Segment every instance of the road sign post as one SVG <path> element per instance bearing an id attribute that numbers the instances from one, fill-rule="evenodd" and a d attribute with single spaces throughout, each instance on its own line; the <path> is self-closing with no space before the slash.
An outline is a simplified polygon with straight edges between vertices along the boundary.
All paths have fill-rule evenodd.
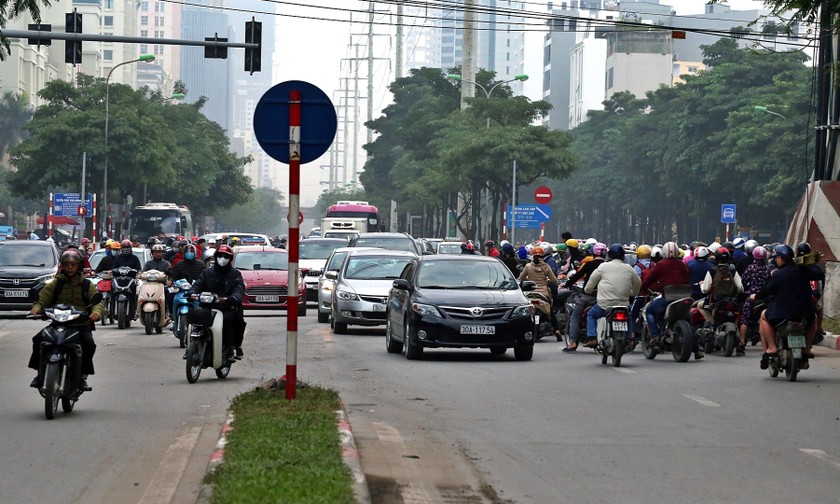
<path id="1" fill-rule="evenodd" d="M 729 225 L 736 222 L 736 204 L 721 204 L 721 223 L 725 223 L 725 240 L 728 241 L 729 239 Z"/>
<path id="2" fill-rule="evenodd" d="M 289 165 L 289 215 L 302 215 L 300 211 L 300 164 L 316 160 L 328 150 L 332 143 L 337 129 L 337 118 L 334 106 L 327 95 L 314 85 L 301 81 L 287 81 L 271 87 L 261 98 L 254 112 L 254 133 L 261 147 L 270 157 Z M 298 282 L 294 280 L 299 277 L 299 220 L 290 219 L 288 251 L 289 255 L 287 309 L 286 377 L 285 394 L 288 401 L 296 398 L 298 324 Z"/>

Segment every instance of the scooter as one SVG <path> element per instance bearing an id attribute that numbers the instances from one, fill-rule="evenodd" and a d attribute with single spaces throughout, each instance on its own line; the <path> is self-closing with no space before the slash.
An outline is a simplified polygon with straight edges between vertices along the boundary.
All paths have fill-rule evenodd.
<path id="1" fill-rule="evenodd" d="M 540 341 L 543 337 L 547 337 L 553 335 L 551 320 L 551 303 L 550 299 L 540 292 L 535 290 L 526 290 L 524 293 L 527 299 L 528 298 L 535 309 L 534 313 L 535 341 Z"/>
<path id="2" fill-rule="evenodd" d="M 60 401 L 64 413 L 72 412 L 75 404 L 83 392 L 78 386 L 81 375 L 81 363 L 82 351 L 79 328 L 68 324 L 89 318 L 89 311 L 76 310 L 72 305 L 61 304 L 44 310 L 41 316 L 51 321 L 49 325 L 41 331 L 40 360 L 38 374 L 39 392 L 45 400 L 45 415 L 48 420 L 54 419 Z M 88 310 L 103 300 L 102 295 L 98 293 L 92 297 Z"/>
<path id="3" fill-rule="evenodd" d="M 613 367 L 620 367 L 623 354 L 627 352 L 627 344 L 631 334 L 629 326 L 630 318 L 630 312 L 628 308 L 624 307 L 613 307 L 608 310 L 606 316 L 598 319 L 597 332 L 597 343 L 596 350 L 602 357 L 602 364 L 607 364 L 608 357 L 611 360 Z"/>
<path id="4" fill-rule="evenodd" d="M 198 379 L 202 369 L 212 367 L 219 379 L 225 379 L 228 375 L 231 366 L 235 360 L 234 347 L 223 348 L 223 313 L 215 307 L 220 303 L 220 298 L 215 294 L 208 292 L 203 292 L 198 296 L 199 308 L 189 313 L 188 320 L 190 327 L 189 342 L 185 356 L 186 364 L 186 375 L 189 383 L 195 383 Z"/>
<path id="5" fill-rule="evenodd" d="M 165 285 L 168 279 L 164 273 L 157 270 L 149 270 L 139 274 L 138 278 L 143 281 L 139 288 L 138 301 L 139 313 L 147 335 L 151 335 L 153 330 L 158 334 L 162 333 L 163 328 L 168 322 L 166 315 L 165 290 Z"/>
<path id="6" fill-rule="evenodd" d="M 133 319 L 133 314 L 130 309 L 134 295 L 136 280 L 137 270 L 126 266 L 113 269 L 114 275 L 112 282 L 112 312 L 117 320 L 119 329 L 124 329 L 129 328 Z"/>
<path id="7" fill-rule="evenodd" d="M 777 377 L 780 371 L 784 370 L 787 380 L 791 382 L 796 381 L 799 371 L 809 368 L 808 358 L 803 353 L 807 346 L 806 335 L 807 321 L 801 320 L 786 320 L 775 326 L 778 357 L 770 360 L 768 370 L 771 377 Z"/>
<path id="8" fill-rule="evenodd" d="M 705 320 L 697 308 L 692 308 L 691 312 L 692 322 L 700 325 L 697 334 L 699 344 L 705 348 L 705 353 L 710 354 L 722 348 L 726 357 L 731 357 L 739 342 L 737 324 L 740 311 L 736 298 L 724 298 L 712 304 L 710 308 L 713 321 L 712 327 L 705 327 Z"/>
<path id="9" fill-rule="evenodd" d="M 178 340 L 181 348 L 186 348 L 188 341 L 188 335 L 189 327 L 188 316 L 191 310 L 199 307 L 198 302 L 190 301 L 187 297 L 187 293 L 191 287 L 190 281 L 184 279 L 180 279 L 175 281 L 169 289 L 171 293 L 174 293 L 172 310 L 171 311 L 173 321 L 173 325 L 172 329 L 175 336 Z"/>
<path id="10" fill-rule="evenodd" d="M 671 352 L 675 361 L 687 363 L 694 349 L 696 342 L 696 336 L 689 322 L 690 312 L 693 302 L 690 285 L 672 285 L 664 287 L 661 296 L 665 298 L 668 304 L 662 320 L 656 320 L 662 329 L 662 333 L 659 342 L 653 344 L 647 322 L 646 313 L 650 304 L 649 302 L 642 310 L 644 323 L 641 330 L 640 342 L 644 356 L 648 359 L 653 359 L 661 352 Z"/>
<path id="11" fill-rule="evenodd" d="M 112 307 L 112 276 L 111 272 L 101 272 L 96 275 L 98 279 L 95 284 L 98 292 L 102 294 L 103 304 L 105 307 L 107 313 L 101 318 L 101 325 L 112 324 L 114 323 L 114 314 Z"/>

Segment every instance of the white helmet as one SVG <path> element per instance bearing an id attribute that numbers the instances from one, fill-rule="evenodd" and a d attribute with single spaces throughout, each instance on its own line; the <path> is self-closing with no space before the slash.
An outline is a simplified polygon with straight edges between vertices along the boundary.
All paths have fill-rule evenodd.
<path id="1" fill-rule="evenodd" d="M 511 243 L 507 240 L 501 240 L 499 244 L 499 246 L 500 248 L 506 244 L 510 244 Z"/>
<path id="2" fill-rule="evenodd" d="M 651 248 L 651 259 L 662 259 L 663 257 L 662 249 L 659 247 L 655 246 Z"/>
<path id="3" fill-rule="evenodd" d="M 717 249 L 721 247 L 721 244 L 717 242 L 712 242 L 708 247 L 709 251 L 713 254 L 717 251 Z"/>
<path id="4" fill-rule="evenodd" d="M 735 249 L 742 249 L 745 247 L 746 241 L 741 237 L 736 237 L 733 241 L 733 245 Z"/>
<path id="5" fill-rule="evenodd" d="M 666 258 L 676 258 L 680 257 L 680 253 L 678 245 L 674 242 L 668 242 L 663 245 L 662 250 L 663 256 Z"/>
<path id="6" fill-rule="evenodd" d="M 752 240 L 747 240 L 745 244 L 745 251 L 747 254 L 751 254 L 754 249 L 759 245 L 757 241 L 750 239 Z"/>

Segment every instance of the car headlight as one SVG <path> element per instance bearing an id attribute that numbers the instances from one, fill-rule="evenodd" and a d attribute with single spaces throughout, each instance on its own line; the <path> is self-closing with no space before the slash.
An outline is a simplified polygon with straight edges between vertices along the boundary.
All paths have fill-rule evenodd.
<path id="1" fill-rule="evenodd" d="M 359 299 L 357 295 L 354 292 L 342 290 L 338 290 L 336 294 L 338 299 L 346 301 L 354 301 Z"/>
<path id="2" fill-rule="evenodd" d="M 530 317 L 534 313 L 534 309 L 533 305 L 524 305 L 516 307 L 512 313 L 511 318 L 526 317 Z"/>
<path id="3" fill-rule="evenodd" d="M 320 283 L 320 288 L 328 292 L 331 292 L 334 288 L 334 282 L 330 280 L 325 280 Z"/>
<path id="4" fill-rule="evenodd" d="M 51 279 L 54 278 L 54 274 L 49 274 L 47 275 L 43 275 L 39 277 L 37 277 L 36 282 L 39 283 L 45 283 Z"/>
<path id="5" fill-rule="evenodd" d="M 421 316 L 430 316 L 443 317 L 439 311 L 435 306 L 418 303 L 412 303 L 412 310 L 416 313 Z"/>

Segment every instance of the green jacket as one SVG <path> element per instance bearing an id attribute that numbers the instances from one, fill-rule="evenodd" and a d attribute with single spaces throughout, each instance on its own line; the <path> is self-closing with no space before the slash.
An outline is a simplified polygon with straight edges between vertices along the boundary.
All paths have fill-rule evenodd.
<path id="1" fill-rule="evenodd" d="M 57 273 L 56 278 L 47 282 L 40 292 L 38 301 L 32 306 L 40 312 L 45 308 L 60 304 L 68 304 L 73 306 L 79 310 L 87 310 L 82 293 L 82 283 L 85 277 L 78 275 L 72 279 L 61 273 Z M 64 285 L 62 289 L 54 303 L 50 304 L 53 298 L 57 283 L 58 278 L 64 279 Z M 101 318 L 105 315 L 106 310 L 101 302 L 93 307 L 92 312 L 98 313 Z M 93 283 L 89 283 L 88 293 L 87 297 L 90 301 L 97 292 L 97 290 Z M 88 323 L 86 320 L 74 325 L 84 325 Z"/>

